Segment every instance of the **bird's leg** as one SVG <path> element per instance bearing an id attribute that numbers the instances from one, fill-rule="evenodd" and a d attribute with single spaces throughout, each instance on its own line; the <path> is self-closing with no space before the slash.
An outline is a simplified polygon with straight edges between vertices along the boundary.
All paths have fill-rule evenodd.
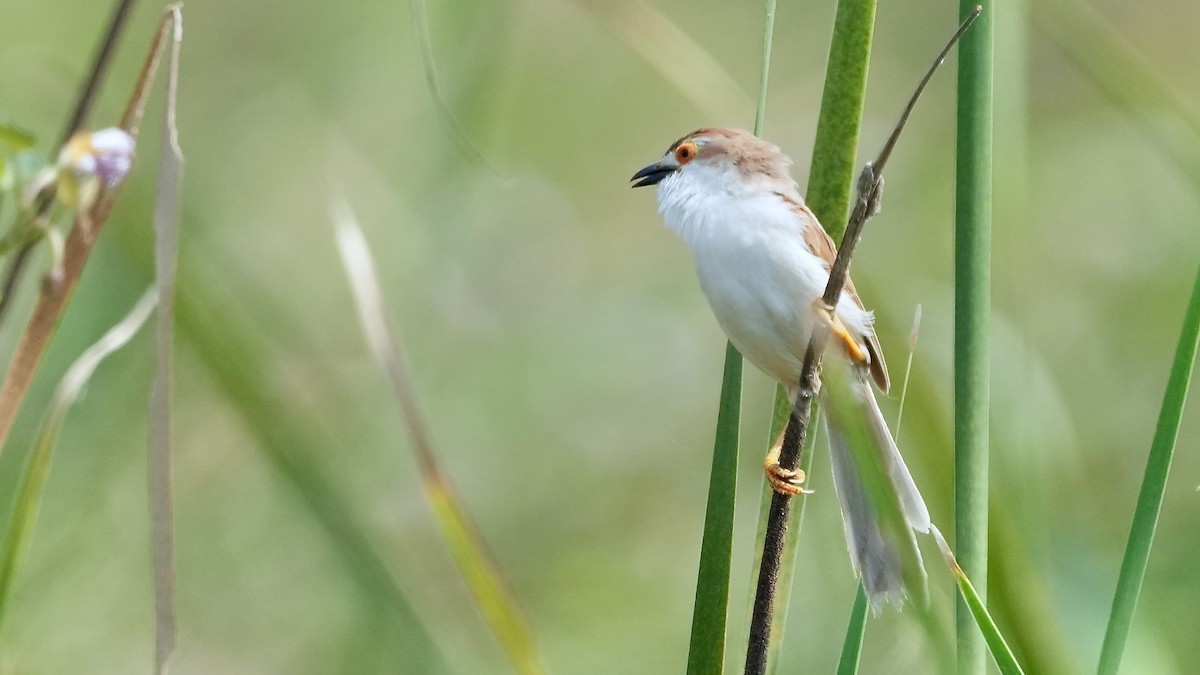
<path id="1" fill-rule="evenodd" d="M 793 470 L 783 468 L 780 464 L 780 455 L 786 432 L 786 428 L 772 445 L 764 461 L 764 467 L 768 481 L 775 492 L 786 495 L 811 494 L 812 491 L 801 487 L 806 478 L 804 471 L 798 468 Z"/>
<path id="2" fill-rule="evenodd" d="M 869 355 L 859 343 L 849 332 L 844 323 L 834 314 L 834 308 L 824 303 L 823 299 L 819 297 L 813 301 L 814 314 L 819 322 L 821 322 L 835 340 L 843 345 L 848 355 L 853 361 L 864 364 L 869 364 L 871 360 Z"/>

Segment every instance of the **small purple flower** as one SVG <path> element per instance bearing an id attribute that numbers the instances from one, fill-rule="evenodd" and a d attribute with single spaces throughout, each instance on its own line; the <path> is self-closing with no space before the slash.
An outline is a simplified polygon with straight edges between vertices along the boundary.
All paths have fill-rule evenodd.
<path id="1" fill-rule="evenodd" d="M 113 189 L 123 182 L 132 167 L 135 151 L 135 140 L 124 130 L 117 128 L 108 128 L 93 132 L 82 131 L 75 134 L 63 147 L 53 170 L 58 190 L 58 199 L 77 210 L 91 209 L 103 188 Z"/>
<path id="2" fill-rule="evenodd" d="M 113 188 L 122 183 L 131 168 L 134 156 L 135 146 L 134 139 L 124 130 L 117 128 L 108 128 L 92 133 L 90 139 L 95 172 L 108 188 Z"/>

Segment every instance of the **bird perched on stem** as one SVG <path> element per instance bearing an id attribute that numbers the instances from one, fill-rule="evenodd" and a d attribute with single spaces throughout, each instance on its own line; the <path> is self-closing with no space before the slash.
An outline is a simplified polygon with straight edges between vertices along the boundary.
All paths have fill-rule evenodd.
<path id="1" fill-rule="evenodd" d="M 667 225 L 681 235 L 693 254 L 700 283 L 718 322 L 732 343 L 752 364 L 784 385 L 793 403 L 797 395 L 803 360 L 815 326 L 831 332 L 825 355 L 848 368 L 848 377 L 825 378 L 824 387 L 837 386 L 837 392 L 822 392 L 823 408 L 829 430 L 833 471 L 851 557 L 876 612 L 889 600 L 899 604 L 907 594 L 903 550 L 912 550 L 922 587 L 925 574 L 915 547 L 897 547 L 897 537 L 913 538 L 913 531 L 928 532 L 931 526 L 927 508 L 897 448 L 876 401 L 871 382 L 886 394 L 890 381 L 871 315 L 864 307 L 849 278 L 832 313 L 821 300 L 836 253 L 835 245 L 805 204 L 789 171 L 790 159 L 777 148 L 744 130 L 706 127 L 675 141 L 659 161 L 635 173 L 633 187 L 656 185 L 659 209 Z M 867 486 L 854 443 L 866 444 L 886 470 L 883 489 L 891 492 L 904 517 L 898 528 L 881 519 L 879 506 L 871 501 L 880 485 Z M 779 466 L 780 437 L 763 462 L 769 482 L 778 493 L 800 494 L 805 475 Z"/>

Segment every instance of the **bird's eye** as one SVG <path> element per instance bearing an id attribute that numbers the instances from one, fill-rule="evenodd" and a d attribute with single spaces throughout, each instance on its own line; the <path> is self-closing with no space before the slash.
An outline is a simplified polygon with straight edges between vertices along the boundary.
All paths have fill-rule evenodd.
<path id="1" fill-rule="evenodd" d="M 675 149 L 675 158 L 681 165 L 686 163 L 694 158 L 698 152 L 695 143 L 689 141 L 681 144 Z"/>

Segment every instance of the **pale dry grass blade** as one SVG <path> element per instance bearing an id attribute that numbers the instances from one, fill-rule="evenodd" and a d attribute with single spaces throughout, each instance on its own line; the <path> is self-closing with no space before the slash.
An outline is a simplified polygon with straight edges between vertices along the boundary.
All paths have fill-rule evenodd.
<path id="1" fill-rule="evenodd" d="M 79 356 L 67 371 L 58 385 L 34 447 L 20 477 L 15 501 L 6 532 L 0 562 L 0 623 L 7 607 L 15 578 L 23 561 L 29 538 L 36 521 L 44 485 L 49 471 L 56 442 L 67 413 L 98 366 L 106 357 L 129 342 L 143 324 L 157 303 L 158 295 L 156 288 L 150 288 L 141 298 L 128 315 Z"/>
<path id="2" fill-rule="evenodd" d="M 388 320 L 383 297 L 367 242 L 347 204 L 339 203 L 335 208 L 334 218 L 339 248 L 345 270 L 351 284 L 363 331 L 373 355 L 393 386 L 409 431 L 428 498 L 448 548 L 483 616 L 508 656 L 513 668 L 523 675 L 536 675 L 544 672 L 538 658 L 534 636 L 524 615 L 480 535 L 442 470 L 434 449 L 431 435 L 425 425 L 405 362 L 401 346 Z"/>
<path id="3" fill-rule="evenodd" d="M 173 365 L 174 293 L 176 275 L 180 188 L 183 161 L 175 118 L 178 77 L 178 63 L 182 37 L 181 13 L 178 3 L 169 10 L 173 25 L 167 69 L 166 98 L 163 113 L 154 212 L 156 286 L 159 290 L 159 306 L 156 329 L 156 371 L 150 395 L 148 442 L 148 479 L 151 549 L 153 563 L 156 673 L 163 675 L 176 645 L 177 629 L 174 598 L 174 565 L 171 437 L 171 389 Z"/>

